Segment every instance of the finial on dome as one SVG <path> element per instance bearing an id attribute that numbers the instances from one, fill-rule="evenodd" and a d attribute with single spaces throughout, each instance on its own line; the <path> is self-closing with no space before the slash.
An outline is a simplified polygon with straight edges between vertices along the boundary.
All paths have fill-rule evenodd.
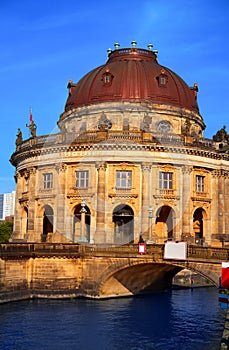
<path id="1" fill-rule="evenodd" d="M 120 46 L 121 45 L 117 42 L 114 44 L 115 50 L 118 50 Z"/>
<path id="2" fill-rule="evenodd" d="M 109 48 L 107 50 L 108 55 L 113 51 L 111 50 L 113 49 Z"/>
<path id="3" fill-rule="evenodd" d="M 150 43 L 148 44 L 148 48 L 151 52 L 152 51 L 153 45 L 154 44 Z"/>
<path id="4" fill-rule="evenodd" d="M 135 41 L 133 41 L 131 42 L 132 48 L 136 48 L 137 42 Z"/>
<path id="5" fill-rule="evenodd" d="M 158 50 L 153 50 L 153 52 L 157 57 L 158 51 Z"/>

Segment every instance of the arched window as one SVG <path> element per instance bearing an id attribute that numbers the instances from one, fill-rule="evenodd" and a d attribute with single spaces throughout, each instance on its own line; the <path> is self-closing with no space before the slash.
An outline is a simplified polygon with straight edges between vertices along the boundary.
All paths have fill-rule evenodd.
<path id="1" fill-rule="evenodd" d="M 175 215 L 174 214 L 174 210 L 169 206 L 166 205 L 159 208 L 156 215 L 156 234 L 161 241 L 169 239 L 175 239 L 174 234 L 174 219 Z"/>
<path id="2" fill-rule="evenodd" d="M 51 206 L 47 205 L 44 206 L 43 223 L 43 229 L 42 240 L 43 242 L 47 241 L 48 234 L 54 233 L 53 232 L 53 210 Z"/>
<path id="3" fill-rule="evenodd" d="M 194 213 L 193 216 L 193 225 L 194 239 L 196 244 L 201 245 L 203 244 L 204 240 L 203 223 L 204 214 L 204 210 L 201 208 L 197 208 Z"/>
<path id="4" fill-rule="evenodd" d="M 81 240 L 84 240 L 88 242 L 90 241 L 90 231 L 91 215 L 90 210 L 87 206 L 83 206 L 83 208 L 81 204 L 77 204 L 74 210 L 73 219 L 73 229 L 72 238 L 73 242 L 77 242 Z M 84 223 L 82 220 L 83 216 L 84 218 Z M 82 207 L 83 209 L 84 207 L 83 212 L 82 211 Z M 81 226 L 83 225 L 84 227 Z"/>

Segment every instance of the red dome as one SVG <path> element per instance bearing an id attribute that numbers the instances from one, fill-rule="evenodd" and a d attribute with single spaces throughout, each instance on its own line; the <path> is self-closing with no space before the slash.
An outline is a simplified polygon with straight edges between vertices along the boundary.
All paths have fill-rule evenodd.
<path id="1" fill-rule="evenodd" d="M 104 102 L 118 101 L 140 102 L 162 104 L 167 104 L 186 108 L 198 112 L 198 106 L 196 100 L 196 95 L 197 87 L 190 88 L 179 76 L 169 69 L 158 64 L 156 55 L 153 51 L 135 48 L 126 48 L 112 51 L 109 55 L 107 63 L 91 71 L 86 75 L 76 84 L 69 82 L 69 96 L 66 103 L 65 111 L 76 108 L 80 106 Z"/>

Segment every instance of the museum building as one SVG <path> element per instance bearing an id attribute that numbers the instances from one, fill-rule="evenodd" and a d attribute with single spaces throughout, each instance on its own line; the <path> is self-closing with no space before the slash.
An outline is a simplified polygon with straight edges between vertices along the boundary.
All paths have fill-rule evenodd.
<path id="1" fill-rule="evenodd" d="M 15 167 L 16 195 L 13 241 L 38 242 L 85 242 L 97 244 L 125 244 L 139 241 L 139 237 L 149 243 L 164 243 L 166 239 L 185 240 L 192 244 L 220 246 L 229 240 L 229 137 L 224 126 L 211 140 L 203 137 L 205 125 L 197 104 L 198 85 L 194 83 L 190 88 L 179 75 L 158 63 L 157 54 L 150 43 L 147 49 L 138 48 L 134 40 L 131 48 L 120 48 L 117 42 L 113 50 L 109 49 L 106 63 L 90 71 L 78 83 L 68 82 L 68 96 L 64 110 L 57 122 L 59 133 L 40 136 L 36 136 L 36 126 L 34 121 L 30 121 L 31 138 L 24 140 L 19 128 L 16 143 L 16 149 L 10 160 Z"/>

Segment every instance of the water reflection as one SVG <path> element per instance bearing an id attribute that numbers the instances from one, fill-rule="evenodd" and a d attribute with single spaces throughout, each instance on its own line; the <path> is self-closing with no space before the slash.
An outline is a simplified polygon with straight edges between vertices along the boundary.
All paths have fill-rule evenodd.
<path id="1" fill-rule="evenodd" d="M 144 350 L 150 349 L 163 350 L 212 350 L 218 348 L 223 329 L 225 312 L 218 307 L 217 292 L 215 288 L 201 288 L 193 290 L 176 290 L 171 292 L 127 298 L 103 300 L 87 300 L 83 299 L 69 300 L 40 300 L 17 302 L 0 306 L 0 349 L 35 350 L 46 349 L 50 350 L 93 349 L 125 350 L 129 349 Z"/>

